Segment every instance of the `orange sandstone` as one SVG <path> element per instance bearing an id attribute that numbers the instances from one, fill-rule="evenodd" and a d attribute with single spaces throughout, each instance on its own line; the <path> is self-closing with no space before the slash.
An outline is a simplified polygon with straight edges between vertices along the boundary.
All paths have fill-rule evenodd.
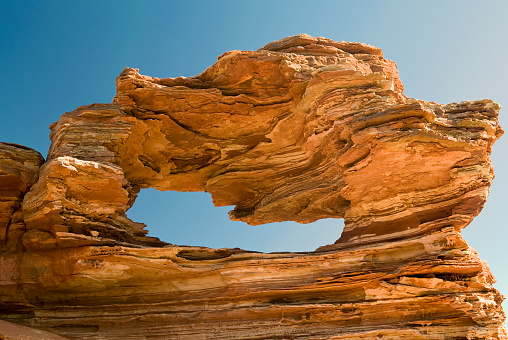
<path id="1" fill-rule="evenodd" d="M 140 75 L 136 69 L 126 68 L 116 80 L 117 94 L 111 104 L 86 105 L 64 115 L 51 126 L 51 146 L 46 162 L 24 163 L 31 179 L 7 205 L 0 218 L 4 226 L 16 209 L 23 231 L 14 235 L 0 257 L 2 263 L 0 304 L 6 320 L 50 331 L 69 338 L 106 339 L 378 339 L 507 339 L 500 293 L 491 285 L 495 281 L 486 265 L 466 243 L 459 232 L 481 211 L 494 175 L 489 157 L 492 145 L 503 133 L 497 119 L 500 106 L 488 99 L 443 105 L 405 97 L 395 64 L 383 58 L 381 49 L 364 44 L 341 42 L 301 35 L 273 42 L 257 51 L 235 51 L 222 54 L 216 63 L 196 77 L 159 79 Z M 236 205 L 230 217 L 253 225 L 281 221 L 312 222 L 322 218 L 345 218 L 345 228 L 340 240 L 309 253 L 259 253 L 233 249 L 173 246 L 147 236 L 143 225 L 125 217 L 140 189 L 149 187 L 165 190 L 210 192 L 216 206 Z M 11 154 L 0 161 L 0 168 L 19 156 Z"/>

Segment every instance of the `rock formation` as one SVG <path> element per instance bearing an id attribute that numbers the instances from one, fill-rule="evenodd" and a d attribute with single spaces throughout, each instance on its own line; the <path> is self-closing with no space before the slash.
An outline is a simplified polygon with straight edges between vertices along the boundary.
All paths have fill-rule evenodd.
<path id="1" fill-rule="evenodd" d="M 231 51 L 220 56 L 217 62 L 198 76 L 160 79 L 140 75 L 137 69 L 126 68 L 116 80 L 117 93 L 111 104 L 92 104 L 67 113 L 51 126 L 51 145 L 46 162 L 36 152 L 8 144 L 0 144 L 0 228 L 2 239 L 0 301 L 4 320 L 78 339 L 408 339 L 507 339 L 501 295 L 491 284 L 495 281 L 487 266 L 466 243 L 459 232 L 481 211 L 494 175 L 489 157 L 493 143 L 503 132 L 497 121 L 500 106 L 489 99 L 443 105 L 405 97 L 395 64 L 383 58 L 381 49 L 367 45 L 299 35 L 271 43 L 256 51 Z M 143 224 L 131 221 L 125 215 L 141 189 L 150 187 L 165 190 L 210 192 L 216 206 L 236 205 L 229 217 L 254 225 L 282 221 L 312 222 L 322 218 L 345 218 L 345 228 L 340 240 L 309 253 L 260 253 L 234 249 L 174 246 L 148 236 Z"/>
<path id="2" fill-rule="evenodd" d="M 18 252 L 22 251 L 21 238 L 26 231 L 21 205 L 24 196 L 35 183 L 38 178 L 39 167 L 44 163 L 44 158 L 36 151 L 20 145 L 9 143 L 0 143 L 0 246 L 0 250 L 4 252 Z"/>
<path id="3" fill-rule="evenodd" d="M 60 340 L 64 340 L 69 339 L 54 334 L 39 330 L 6 322 L 0 320 L 0 339 L 5 340 Z"/>

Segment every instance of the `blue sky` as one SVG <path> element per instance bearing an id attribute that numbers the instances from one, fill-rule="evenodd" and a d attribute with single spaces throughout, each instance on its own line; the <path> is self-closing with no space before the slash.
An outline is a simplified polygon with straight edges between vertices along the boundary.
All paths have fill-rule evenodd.
<path id="1" fill-rule="evenodd" d="M 265 1 L 128 1 L 14 1 L 0 0 L 0 91 L 1 109 L 0 140 L 27 145 L 46 155 L 49 144 L 49 124 L 66 112 L 85 104 L 110 102 L 115 94 L 114 80 L 124 67 L 138 67 L 142 74 L 160 77 L 192 76 L 198 74 L 215 61 L 217 56 L 228 50 L 256 50 L 271 41 L 301 33 L 341 40 L 365 42 L 382 48 L 386 58 L 396 61 L 407 96 L 442 103 L 489 98 L 508 108 L 507 78 L 508 30 L 508 1 L 428 1 Z M 341 220 L 325 220 L 307 226 L 289 223 L 250 227 L 240 222 L 229 222 L 227 215 L 228 208 L 214 208 L 207 193 L 162 193 L 146 189 L 128 214 L 133 220 L 146 222 L 152 234 L 172 243 L 225 247 L 238 247 L 263 251 L 306 251 L 336 240 L 343 225 Z M 508 296 L 507 241 L 508 237 L 507 220 L 504 210 L 508 188 L 508 136 L 495 144 L 492 159 L 497 176 L 484 210 L 463 233 L 466 239 L 489 264 L 499 283 L 495 286 Z M 508 115 L 503 108 L 501 112 L 501 124 L 508 128 Z"/>

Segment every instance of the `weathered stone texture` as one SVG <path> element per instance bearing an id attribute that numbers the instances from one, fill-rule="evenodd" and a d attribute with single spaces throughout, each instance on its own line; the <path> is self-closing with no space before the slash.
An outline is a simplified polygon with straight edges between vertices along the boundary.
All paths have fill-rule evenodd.
<path id="1" fill-rule="evenodd" d="M 21 251 L 20 239 L 25 230 L 22 211 L 21 210 L 21 202 L 25 194 L 37 180 L 39 168 L 44 161 L 43 157 L 36 151 L 20 145 L 9 143 L 0 143 L 0 250 L 5 251 Z"/>
<path id="2" fill-rule="evenodd" d="M 0 339 L 5 340 L 67 340 L 69 339 L 57 335 L 39 330 L 18 325 L 0 320 Z"/>
<path id="3" fill-rule="evenodd" d="M 0 304 L 15 322 L 49 330 L 67 337 L 83 339 L 198 338 L 243 339 L 507 339 L 501 295 L 491 284 L 495 281 L 486 265 L 466 243 L 459 232 L 481 211 L 494 176 L 489 157 L 493 143 L 504 133 L 497 121 L 500 106 L 488 99 L 443 105 L 405 97 L 395 63 L 383 58 L 381 49 L 360 43 L 336 42 L 328 39 L 299 35 L 271 43 L 257 51 L 231 51 L 220 56 L 217 62 L 198 76 L 161 79 L 140 75 L 137 69 L 126 68 L 116 80 L 117 92 L 112 103 L 83 106 L 62 116 L 51 128 L 51 147 L 37 182 L 24 197 L 21 214 L 27 229 L 21 238 L 25 252 L 11 253 L 0 258 L 6 270 L 1 273 Z M 171 245 L 146 236 L 144 225 L 130 221 L 124 213 L 132 206 L 139 190 L 149 187 L 165 190 L 210 192 L 216 206 L 236 205 L 230 217 L 253 225 L 281 221 L 311 222 L 323 218 L 345 218 L 345 229 L 340 239 L 313 252 L 264 254 L 234 249 L 213 249 Z M 18 203 L 35 179 L 17 197 Z"/>
<path id="4" fill-rule="evenodd" d="M 320 218 L 345 217 L 347 227 L 342 239 L 346 241 L 369 235 L 396 238 L 428 229 L 426 222 L 437 220 L 463 228 L 477 214 L 486 198 L 493 175 L 488 157 L 492 144 L 503 133 L 496 119 L 500 106 L 488 100 L 441 105 L 405 98 L 394 62 L 383 59 L 379 49 L 364 44 L 336 42 L 325 39 L 300 36 L 269 44 L 257 52 L 230 52 L 220 56 L 217 63 L 195 78 L 162 79 L 143 76 L 133 69 L 125 69 L 117 80 L 117 93 L 112 105 L 90 105 L 66 114 L 52 128 L 52 144 L 48 159 L 66 156 L 121 167 L 129 184 L 128 194 L 132 200 L 140 188 L 154 187 L 160 190 L 206 191 L 211 193 L 215 204 L 219 206 L 236 205 L 230 217 L 253 224 L 285 221 L 312 222 Z"/>

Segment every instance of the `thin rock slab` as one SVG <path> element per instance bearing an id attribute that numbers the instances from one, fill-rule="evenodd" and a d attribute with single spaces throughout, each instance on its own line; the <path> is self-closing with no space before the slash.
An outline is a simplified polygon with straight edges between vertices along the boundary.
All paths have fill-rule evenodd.
<path id="1" fill-rule="evenodd" d="M 232 249 L 212 249 L 200 247 L 167 246 L 163 248 L 97 247 L 62 248 L 40 252 L 28 252 L 17 256 L 3 257 L 4 264 L 20 272 L 1 276 L 3 295 L 15 292 L 8 287 L 23 287 L 23 292 L 13 293 L 19 297 L 19 311 L 30 306 L 31 317 L 10 314 L 16 322 L 42 328 L 70 338 L 83 339 L 263 339 L 374 339 L 378 338 L 405 339 L 410 336 L 416 339 L 505 339 L 504 314 L 501 308 L 502 296 L 492 285 L 495 281 L 487 266 L 467 244 L 455 228 L 446 227 L 430 234 L 394 242 L 379 243 L 374 246 L 304 253 L 274 253 L 268 254 Z"/>

